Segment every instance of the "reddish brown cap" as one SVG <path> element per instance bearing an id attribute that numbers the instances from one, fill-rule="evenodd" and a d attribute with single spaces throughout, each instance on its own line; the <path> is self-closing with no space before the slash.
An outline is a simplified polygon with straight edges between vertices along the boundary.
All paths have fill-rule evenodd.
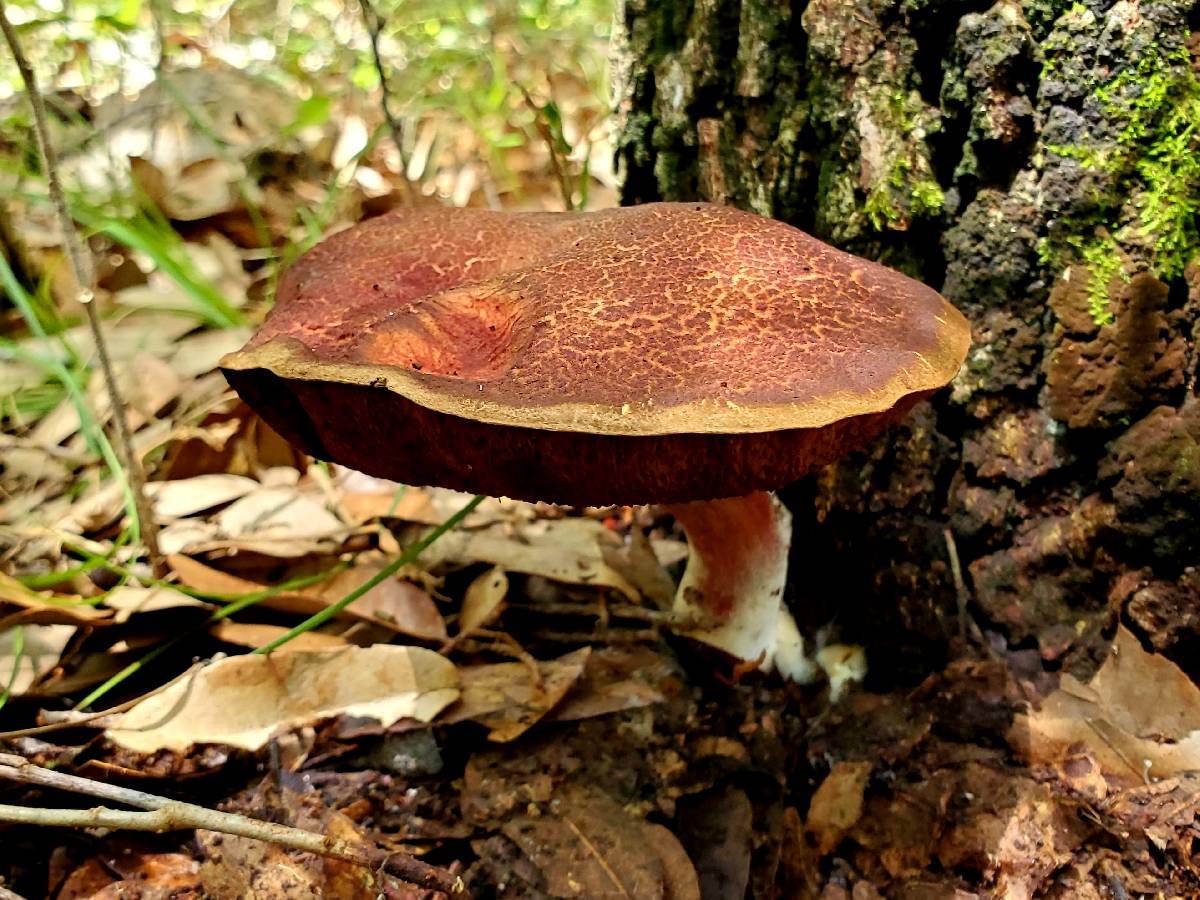
<path id="1" fill-rule="evenodd" d="M 221 366 L 237 391 L 284 435 L 315 456 L 407 483 L 441 485 L 473 492 L 570 503 L 667 502 L 739 495 L 786 484 L 880 432 L 919 399 L 950 381 L 966 355 L 968 322 L 935 291 L 892 270 L 837 250 L 786 224 L 725 207 L 690 203 L 648 205 L 589 213 L 511 213 L 445 208 L 396 211 L 335 235 L 304 256 L 282 279 L 275 309 L 245 350 L 225 357 Z"/>

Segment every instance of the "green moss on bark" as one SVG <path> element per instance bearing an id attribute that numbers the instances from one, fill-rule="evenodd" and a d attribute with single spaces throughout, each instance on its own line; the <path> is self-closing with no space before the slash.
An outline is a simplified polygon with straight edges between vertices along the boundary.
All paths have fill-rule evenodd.
<path id="1" fill-rule="evenodd" d="M 1097 188 L 1090 207 L 1063 218 L 1042 244 L 1042 261 L 1061 268 L 1080 261 L 1090 269 L 1089 303 L 1096 325 L 1112 322 L 1109 293 L 1113 277 L 1128 279 L 1132 271 L 1147 271 L 1166 282 L 1181 277 L 1186 265 L 1200 255 L 1200 83 L 1185 45 L 1189 35 L 1184 30 L 1149 43 L 1144 54 L 1087 85 L 1083 108 L 1092 108 L 1103 123 L 1072 142 L 1046 143 L 1046 153 L 1075 162 L 1083 172 L 1094 177 Z M 1043 80 L 1081 78 L 1065 55 L 1071 52 L 1071 39 L 1050 40 L 1043 70 Z M 1106 23 L 1078 3 L 1066 15 L 1069 36 L 1073 31 L 1104 28 Z"/>

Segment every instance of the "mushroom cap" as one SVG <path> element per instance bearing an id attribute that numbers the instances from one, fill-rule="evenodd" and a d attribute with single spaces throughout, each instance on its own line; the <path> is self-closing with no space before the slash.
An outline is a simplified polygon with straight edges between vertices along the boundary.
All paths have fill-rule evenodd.
<path id="1" fill-rule="evenodd" d="M 280 282 L 276 306 L 247 348 L 221 361 L 232 386 L 278 430 L 311 454 L 408 483 L 435 484 L 476 492 L 581 504 L 707 499 L 778 487 L 869 439 L 955 375 L 969 347 L 968 322 L 935 291 L 890 269 L 837 250 L 790 226 L 731 208 L 695 203 L 663 203 L 586 213 L 511 213 L 449 208 L 398 210 L 332 236 L 299 260 Z"/>

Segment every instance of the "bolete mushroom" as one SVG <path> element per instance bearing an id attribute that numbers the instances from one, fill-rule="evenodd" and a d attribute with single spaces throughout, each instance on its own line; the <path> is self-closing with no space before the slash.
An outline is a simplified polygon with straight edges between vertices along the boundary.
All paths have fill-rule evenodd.
<path id="1" fill-rule="evenodd" d="M 300 259 L 282 278 L 275 308 L 246 348 L 221 362 L 230 383 L 278 431 L 311 455 L 400 482 L 576 505 L 661 503 L 681 522 L 692 548 L 676 605 L 702 607 L 710 621 L 692 635 L 744 659 L 770 661 L 776 649 L 790 537 L 789 517 L 769 492 L 843 456 L 904 416 L 915 402 L 948 383 L 966 356 L 970 332 L 965 318 L 935 291 L 905 276 L 829 246 L 789 225 L 730 208 L 694 203 L 663 203 L 585 213 L 514 213 L 444 208 L 398 210 L 334 235 Z"/>

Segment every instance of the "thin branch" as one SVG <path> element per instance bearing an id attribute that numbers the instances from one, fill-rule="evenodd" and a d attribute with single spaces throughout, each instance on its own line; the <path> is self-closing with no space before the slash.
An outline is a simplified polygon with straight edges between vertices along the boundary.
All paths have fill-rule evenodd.
<path id="1" fill-rule="evenodd" d="M 22 49 L 16 32 L 9 20 L 5 0 L 0 0 L 0 27 L 20 73 L 33 114 L 35 136 L 42 167 L 48 182 L 49 193 L 57 214 L 70 267 L 76 286 L 78 300 L 84 306 L 111 404 L 117 437 L 139 521 L 141 534 L 152 566 L 161 574 L 166 569 L 158 544 L 158 529 L 145 490 L 145 475 L 139 458 L 134 450 L 127 417 L 127 408 L 117 382 L 98 313 L 93 300 L 94 270 L 90 253 L 84 248 L 74 225 L 60 180 L 56 155 L 50 142 L 45 105 L 35 74 Z"/>
<path id="2" fill-rule="evenodd" d="M 416 190 L 407 175 L 407 161 L 403 146 L 400 125 L 391 105 L 392 97 L 388 78 L 383 63 L 381 52 L 381 36 L 384 22 L 370 0 L 359 0 L 363 18 L 369 37 L 374 65 L 380 83 L 381 93 L 381 108 L 397 151 L 401 177 L 408 205 L 415 205 L 417 198 Z"/>
<path id="3" fill-rule="evenodd" d="M 201 829 L 266 841 L 288 848 L 339 859 L 375 870 L 382 870 L 409 883 L 463 898 L 467 897 L 466 889 L 460 877 L 404 854 L 356 844 L 317 833 L 173 800 L 160 796 L 62 773 L 30 764 L 20 756 L 0 753 L 0 777 L 27 784 L 79 793 L 133 806 L 145 812 L 133 812 L 99 807 L 91 809 L 44 809 L 0 804 L 0 821 L 47 826 L 76 827 L 98 827 L 157 832 L 172 830 Z"/>

